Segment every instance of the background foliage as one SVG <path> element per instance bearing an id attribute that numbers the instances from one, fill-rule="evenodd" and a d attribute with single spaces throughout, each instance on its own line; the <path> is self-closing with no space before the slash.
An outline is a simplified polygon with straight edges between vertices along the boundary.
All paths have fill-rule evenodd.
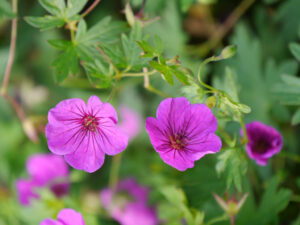
<path id="1" fill-rule="evenodd" d="M 225 137 L 222 128 L 218 130 L 223 142 L 223 149 L 217 155 L 209 155 L 195 163 L 195 167 L 183 173 L 177 171 L 163 163 L 152 147 L 144 128 L 137 138 L 132 141 L 122 157 L 120 177 L 136 177 L 139 182 L 152 188 L 151 203 L 157 206 L 159 217 L 168 224 L 181 224 L 183 217 L 190 224 L 230 224 L 228 218 L 213 197 L 212 192 L 241 198 L 244 193 L 250 194 L 236 217 L 236 224 L 250 225 L 285 224 L 300 224 L 299 130 L 300 114 L 300 82 L 299 73 L 300 49 L 300 0 L 233 0 L 229 1 L 213 0 L 164 0 L 146 1 L 143 19 L 135 21 L 130 6 L 136 14 L 142 7 L 142 0 L 132 0 L 129 5 L 119 0 L 104 0 L 90 13 L 82 19 L 81 15 L 94 1 L 69 0 L 66 5 L 63 0 L 19 1 L 17 16 L 12 10 L 9 1 L 1 0 L 0 5 L 0 74 L 4 74 L 9 52 L 10 34 L 10 19 L 19 17 L 15 63 L 11 75 L 8 91 L 20 104 L 38 133 L 38 142 L 34 143 L 28 139 L 15 112 L 4 98 L 0 100 L 0 225 L 37 224 L 46 217 L 51 217 L 64 207 L 72 207 L 82 212 L 87 224 L 115 224 L 104 212 L 98 202 L 91 201 L 89 197 L 107 186 L 111 161 L 109 156 L 102 168 L 93 174 L 72 170 L 71 174 L 72 184 L 71 195 L 61 200 L 57 199 L 45 190 L 41 192 L 42 200 L 36 202 L 29 208 L 20 206 L 16 199 L 15 180 L 20 177 L 26 177 L 25 165 L 27 157 L 35 153 L 49 152 L 44 134 L 48 110 L 63 99 L 78 97 L 87 100 L 90 95 L 95 94 L 112 103 L 118 109 L 119 104 L 125 104 L 145 117 L 154 115 L 157 106 L 164 96 L 186 96 L 193 102 L 204 102 L 216 107 L 214 111 L 218 117 L 219 127 L 226 129 L 230 137 Z M 273 158 L 266 167 L 260 167 L 247 158 L 239 142 L 240 119 L 243 114 L 245 122 L 259 120 L 277 128 L 284 136 L 284 147 L 281 153 Z M 205 59 L 213 55 L 226 58 L 222 49 L 229 44 L 237 46 L 236 55 L 229 59 L 218 61 L 214 59 L 201 72 L 202 79 L 218 90 L 216 99 L 210 98 L 203 87 L 196 82 L 198 67 Z M 142 71 L 146 66 L 151 84 L 145 84 Z"/>

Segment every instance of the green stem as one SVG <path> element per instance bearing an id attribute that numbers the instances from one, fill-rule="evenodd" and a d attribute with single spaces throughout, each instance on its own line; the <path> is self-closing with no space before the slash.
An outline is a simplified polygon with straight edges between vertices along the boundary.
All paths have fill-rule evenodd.
<path id="1" fill-rule="evenodd" d="M 225 214 L 219 217 L 215 218 L 214 218 L 209 221 L 204 225 L 209 225 L 219 222 L 224 221 L 229 219 L 227 214 Z"/>
<path id="2" fill-rule="evenodd" d="M 200 84 L 210 90 L 215 91 L 217 91 L 214 88 L 202 81 L 201 76 L 202 68 L 203 70 L 204 66 L 213 61 L 214 61 L 214 56 L 211 57 L 206 59 L 200 64 L 200 66 L 198 72 L 198 79 Z"/>
<path id="3" fill-rule="evenodd" d="M 75 41 L 75 34 L 73 29 L 70 29 L 71 36 L 71 40 L 73 44 Z"/>
<path id="4" fill-rule="evenodd" d="M 243 134 L 242 144 L 247 144 L 248 142 L 248 137 L 246 128 L 241 114 L 240 112 L 239 119 L 240 123 L 243 133 Z"/>
<path id="5" fill-rule="evenodd" d="M 146 89 L 156 94 L 166 98 L 170 98 L 170 96 L 159 90 L 155 88 L 150 85 L 147 87 L 146 88 Z"/>
<path id="6" fill-rule="evenodd" d="M 146 75 L 152 75 L 156 73 L 157 71 L 155 70 L 153 70 L 149 72 L 132 73 L 125 73 L 121 74 L 121 77 L 142 77 Z"/>
<path id="7" fill-rule="evenodd" d="M 113 157 L 112 159 L 112 163 L 110 171 L 109 186 L 114 192 L 116 189 L 119 178 L 119 171 L 121 163 L 122 153 L 119 153 L 119 154 Z"/>

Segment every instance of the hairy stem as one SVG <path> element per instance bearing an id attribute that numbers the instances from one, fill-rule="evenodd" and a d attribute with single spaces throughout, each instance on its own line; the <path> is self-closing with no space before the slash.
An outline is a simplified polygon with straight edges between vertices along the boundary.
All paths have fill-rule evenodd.
<path id="1" fill-rule="evenodd" d="M 91 5 L 81 16 L 82 18 L 86 16 L 98 5 L 101 0 L 95 0 Z"/>
<path id="2" fill-rule="evenodd" d="M 153 70 L 149 72 L 133 73 L 122 73 L 122 75 L 120 76 L 125 77 L 142 77 L 146 75 L 148 76 L 151 75 L 155 74 L 157 71 L 155 70 Z"/>
<path id="3" fill-rule="evenodd" d="M 17 35 L 17 25 L 18 19 L 17 17 L 12 19 L 11 35 L 10 46 L 9 55 L 5 72 L 1 89 L 1 93 L 2 97 L 8 101 L 11 105 L 15 111 L 18 117 L 22 123 L 23 129 L 28 138 L 34 142 L 37 142 L 38 140 L 37 134 L 35 129 L 31 122 L 27 119 L 23 110 L 21 106 L 18 101 L 17 101 L 11 96 L 7 93 L 7 89 L 9 82 L 15 56 L 16 45 Z M 18 4 L 17 0 L 12 0 L 12 8 L 14 13 L 17 14 L 18 8 Z"/>
<path id="4" fill-rule="evenodd" d="M 167 98 L 171 96 L 169 96 L 163 92 L 151 86 L 149 76 L 147 68 L 144 67 L 143 69 L 144 75 L 144 87 L 145 89 L 154 93 L 161 96 Z"/>
<path id="5" fill-rule="evenodd" d="M 16 45 L 17 33 L 17 25 L 18 19 L 17 17 L 12 19 L 11 36 L 10 46 L 9 55 L 6 68 L 2 85 L 1 94 L 4 95 L 7 93 L 7 87 L 9 82 L 10 76 L 14 61 Z M 12 8 L 14 13 L 17 14 L 17 0 L 12 0 Z"/>

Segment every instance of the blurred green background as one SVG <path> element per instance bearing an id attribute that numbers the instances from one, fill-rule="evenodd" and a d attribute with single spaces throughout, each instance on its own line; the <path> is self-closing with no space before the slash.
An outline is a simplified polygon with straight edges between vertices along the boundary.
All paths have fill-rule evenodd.
<path id="1" fill-rule="evenodd" d="M 296 77 L 299 73 L 299 61 L 294 57 L 289 48 L 291 42 L 299 43 L 300 31 L 300 0 L 248 0 L 249 6 L 233 24 L 227 24 L 227 20 L 242 2 L 238 0 L 198 0 L 147 0 L 144 12 L 151 18 L 159 16 L 159 20 L 146 27 L 144 32 L 161 37 L 165 47 L 165 55 L 171 57 L 178 55 L 183 65 L 191 69 L 195 74 L 204 58 L 220 51 L 223 46 L 230 44 L 237 44 L 237 54 L 231 59 L 209 65 L 205 70 L 206 82 L 224 89 L 224 71 L 229 65 L 236 79 L 240 102 L 252 107 L 252 112 L 245 117 L 246 122 L 259 120 L 275 127 L 281 132 L 284 138 L 284 147 L 281 153 L 273 157 L 272 161 L 265 167 L 259 167 L 253 162 L 249 160 L 247 175 L 242 177 L 243 191 L 251 193 L 236 220 L 236 224 L 246 225 L 273 224 L 300 224 L 300 159 L 299 155 L 300 137 L 299 126 L 291 124 L 291 119 L 299 104 L 300 91 L 292 96 L 299 100 L 287 105 L 284 98 L 289 86 L 284 86 L 281 76 L 287 74 Z M 91 86 L 82 70 L 77 74 L 69 77 L 59 85 L 55 81 L 51 64 L 59 53 L 46 42 L 50 39 L 69 38 L 69 34 L 63 29 L 56 29 L 42 32 L 23 21 L 24 16 L 40 16 L 46 13 L 36 0 L 19 1 L 19 16 L 16 56 L 8 91 L 21 105 L 39 133 L 39 143 L 34 143 L 27 138 L 15 113 L 8 102 L 1 98 L 0 105 L 0 225 L 38 224 L 42 219 L 53 215 L 53 205 L 62 204 L 75 207 L 84 213 L 86 224 L 116 224 L 112 220 L 86 206 L 92 201 L 84 199 L 87 193 L 95 193 L 107 186 L 111 161 L 111 157 L 107 157 L 104 165 L 97 173 L 89 174 L 72 170 L 72 176 L 76 177 L 69 197 L 63 200 L 58 200 L 46 193 L 42 200 L 31 207 L 21 207 L 16 199 L 15 180 L 21 177 L 26 178 L 25 162 L 28 156 L 42 152 L 49 152 L 44 133 L 48 110 L 64 99 L 77 97 L 87 100 L 90 95 L 97 95 L 105 101 L 110 93 L 111 89 L 96 89 Z M 158 188 L 168 184 L 178 185 L 185 191 L 190 206 L 205 212 L 205 221 L 222 214 L 222 210 L 211 195 L 212 191 L 221 195 L 226 191 L 225 178 L 218 176 L 215 170 L 217 155 L 209 155 L 196 162 L 194 168 L 182 173 L 164 164 L 152 147 L 142 123 L 141 133 L 129 145 L 123 156 L 119 177 L 135 177 L 139 182 L 152 188 L 151 203 L 155 204 L 161 218 L 169 218 L 168 224 L 177 224 L 171 219 L 176 211 L 162 198 Z M 125 104 L 141 114 L 144 120 L 147 116 L 153 116 L 159 103 L 163 98 L 143 89 L 143 78 L 126 78 L 122 79 L 111 103 L 118 109 L 119 104 Z M 126 21 L 123 12 L 125 1 L 115 0 L 103 0 L 86 18 L 89 27 L 107 15 L 111 15 L 114 19 Z M 0 75 L 4 74 L 8 56 L 10 37 L 10 19 L 4 16 L 0 16 Z M 183 96 L 182 85 L 178 82 L 171 86 L 157 76 L 151 79 L 152 85 L 174 97 Z M 239 132 L 239 124 L 232 122 L 225 127 L 231 132 Z M 142 0 L 130 0 L 133 11 L 139 11 Z M 225 27 L 229 28 L 222 37 L 214 43 L 218 31 Z M 230 224 L 226 221 L 215 224 Z M 93 1 L 89 1 L 87 8 Z M 233 189 L 228 192 L 234 194 Z"/>

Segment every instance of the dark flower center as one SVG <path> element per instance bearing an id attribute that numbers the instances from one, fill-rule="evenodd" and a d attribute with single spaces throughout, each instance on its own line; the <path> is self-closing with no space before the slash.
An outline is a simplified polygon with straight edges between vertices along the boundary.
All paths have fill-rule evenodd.
<path id="1" fill-rule="evenodd" d="M 176 135 L 171 135 L 169 136 L 170 144 L 172 148 L 177 150 L 181 150 L 186 146 L 187 142 L 187 137 L 186 139 L 185 135 L 181 135 L 175 134 Z"/>
<path id="2" fill-rule="evenodd" d="M 255 152 L 263 154 L 267 152 L 270 147 L 270 143 L 266 140 L 264 139 L 260 139 L 256 141 L 255 142 L 253 146 L 253 150 L 254 148 Z"/>
<path id="3" fill-rule="evenodd" d="M 66 185 L 68 184 L 54 184 L 51 188 L 52 192 L 58 197 L 62 197 L 64 195 L 68 192 L 68 187 Z"/>
<path id="4" fill-rule="evenodd" d="M 85 115 L 82 120 L 82 124 L 86 130 L 95 132 L 97 128 L 98 124 L 98 121 L 96 117 L 91 115 Z"/>

